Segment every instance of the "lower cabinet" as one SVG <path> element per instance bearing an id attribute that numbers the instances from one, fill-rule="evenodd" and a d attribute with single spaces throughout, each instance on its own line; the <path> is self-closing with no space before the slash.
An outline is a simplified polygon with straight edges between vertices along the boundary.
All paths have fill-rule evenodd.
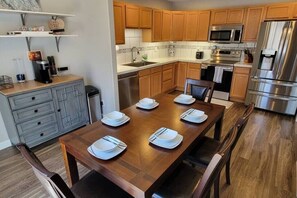
<path id="1" fill-rule="evenodd" d="M 163 65 L 162 68 L 162 92 L 167 92 L 173 90 L 175 87 L 175 64 L 173 63 L 171 64 Z"/>
<path id="2" fill-rule="evenodd" d="M 72 82 L 63 83 L 49 87 L 36 91 L 28 91 L 19 94 L 8 96 L 0 95 L 0 99 L 1 105 L 0 110 L 10 139 L 13 144 L 26 143 L 30 148 L 70 131 L 87 124 L 89 120 L 88 116 L 85 90 L 83 80 L 70 81 Z"/>
<path id="3" fill-rule="evenodd" d="M 177 69 L 177 90 L 183 91 L 184 89 L 186 78 L 189 78 L 198 80 L 200 79 L 201 71 L 201 64 L 199 63 L 192 63 L 180 62 Z"/>
<path id="4" fill-rule="evenodd" d="M 233 75 L 231 88 L 230 95 L 230 99 L 231 101 L 244 102 L 245 99 L 248 86 L 249 76 L 250 72 L 250 68 L 239 67 L 235 67 L 234 70 Z"/>
<path id="5" fill-rule="evenodd" d="M 161 93 L 162 91 L 162 67 L 154 67 L 156 68 L 147 69 L 139 71 L 139 93 L 140 99 L 147 97 L 152 97 Z"/>

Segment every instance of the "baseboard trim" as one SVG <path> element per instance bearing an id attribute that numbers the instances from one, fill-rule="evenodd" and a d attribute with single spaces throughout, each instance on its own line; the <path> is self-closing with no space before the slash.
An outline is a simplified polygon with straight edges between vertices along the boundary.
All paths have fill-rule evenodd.
<path id="1" fill-rule="evenodd" d="M 0 150 L 2 150 L 13 145 L 11 143 L 10 140 L 5 140 L 7 141 L 0 142 Z"/>

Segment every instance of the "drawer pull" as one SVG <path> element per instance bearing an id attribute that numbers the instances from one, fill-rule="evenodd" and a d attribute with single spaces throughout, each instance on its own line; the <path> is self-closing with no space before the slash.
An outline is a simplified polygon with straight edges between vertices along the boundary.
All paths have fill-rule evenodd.
<path id="1" fill-rule="evenodd" d="M 40 122 L 36 123 L 39 125 L 42 123 Z"/>
<path id="2" fill-rule="evenodd" d="M 60 109 L 56 110 L 59 112 L 62 110 Z"/>
<path id="3" fill-rule="evenodd" d="M 44 136 L 44 133 L 41 133 L 40 135 L 41 137 Z"/>
<path id="4" fill-rule="evenodd" d="M 32 97 L 32 100 L 35 100 L 35 97 Z"/>
<path id="5" fill-rule="evenodd" d="M 34 110 L 35 113 L 39 112 L 38 111 L 38 109 Z"/>

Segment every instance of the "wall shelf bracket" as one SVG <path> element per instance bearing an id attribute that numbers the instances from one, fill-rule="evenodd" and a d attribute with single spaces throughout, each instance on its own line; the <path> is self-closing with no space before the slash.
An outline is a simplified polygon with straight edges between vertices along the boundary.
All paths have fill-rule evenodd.
<path id="1" fill-rule="evenodd" d="M 56 45 L 58 53 L 60 51 L 59 46 L 61 37 L 55 37 Z"/>
<path id="2" fill-rule="evenodd" d="M 26 40 L 28 51 L 31 51 L 31 46 L 30 48 L 31 44 L 31 37 L 26 37 Z"/>
<path id="3" fill-rule="evenodd" d="M 25 27 L 26 21 L 26 16 L 28 16 L 24 13 L 23 13 L 21 14 L 20 14 L 23 27 L 24 25 Z"/>

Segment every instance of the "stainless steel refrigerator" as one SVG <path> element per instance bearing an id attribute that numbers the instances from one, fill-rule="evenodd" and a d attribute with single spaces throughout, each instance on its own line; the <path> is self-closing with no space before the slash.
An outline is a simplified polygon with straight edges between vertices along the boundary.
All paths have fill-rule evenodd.
<path id="1" fill-rule="evenodd" d="M 295 115 L 297 106 L 297 25 L 296 21 L 273 21 L 269 22 L 264 22 L 261 24 L 253 66 L 249 82 L 249 86 L 245 103 L 248 104 L 253 101 L 258 109 L 259 108 L 290 115 Z"/>

